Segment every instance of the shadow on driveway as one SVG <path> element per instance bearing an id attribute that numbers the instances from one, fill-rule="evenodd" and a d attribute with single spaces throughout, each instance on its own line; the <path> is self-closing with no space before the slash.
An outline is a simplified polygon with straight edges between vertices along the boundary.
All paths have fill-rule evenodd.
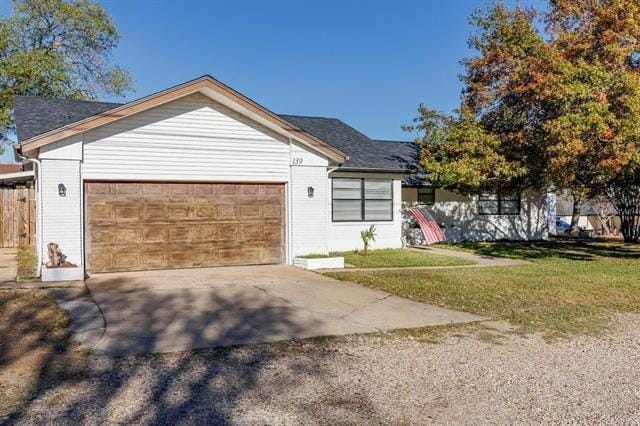
<path id="1" fill-rule="evenodd" d="M 284 265 L 233 267 L 104 274 L 97 274 L 87 280 L 87 286 L 106 319 L 106 333 L 93 349 L 93 354 L 112 356 L 177 351 L 306 338 L 318 336 L 351 334 L 483 320 L 482 317 L 449 310 L 393 296 L 386 293 L 339 281 L 311 272 Z"/>

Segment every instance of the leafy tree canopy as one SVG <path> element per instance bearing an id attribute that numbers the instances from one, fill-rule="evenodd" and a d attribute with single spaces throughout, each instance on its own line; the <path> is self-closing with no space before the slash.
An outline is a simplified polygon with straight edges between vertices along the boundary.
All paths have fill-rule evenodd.
<path id="1" fill-rule="evenodd" d="M 602 191 L 609 181 L 624 169 L 639 163 L 640 127 L 636 125 L 640 116 L 640 3 L 621 0 L 556 0 L 550 2 L 546 12 L 540 16 L 533 8 L 517 7 L 509 9 L 500 2 L 478 11 L 470 19 L 474 31 L 468 43 L 478 54 L 462 61 L 465 71 L 461 78 L 464 85 L 460 109 L 449 115 L 421 106 L 414 128 L 420 133 L 421 161 L 429 178 L 441 185 L 465 190 L 522 188 L 528 186 L 570 188 L 580 197 L 586 197 Z"/>
<path id="2" fill-rule="evenodd" d="M 0 136 L 5 143 L 13 130 L 13 121 L 11 115 L 14 95 L 30 95 L 79 99 L 94 99 L 101 95 L 121 96 L 132 89 L 131 79 L 127 71 L 111 63 L 111 53 L 118 43 L 120 36 L 107 12 L 91 0 L 12 0 L 12 14 L 0 20 Z"/>

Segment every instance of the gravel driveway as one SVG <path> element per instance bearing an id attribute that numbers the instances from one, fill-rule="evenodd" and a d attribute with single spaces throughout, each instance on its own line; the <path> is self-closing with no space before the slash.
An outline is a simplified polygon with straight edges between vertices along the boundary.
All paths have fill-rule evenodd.
<path id="1" fill-rule="evenodd" d="M 505 336 L 495 342 L 486 331 L 452 331 L 438 344 L 422 337 L 392 336 L 357 336 L 328 341 L 259 346 L 201 352 L 115 359 L 94 358 L 86 375 L 68 379 L 65 384 L 45 392 L 34 400 L 20 420 L 25 423 L 72 421 L 88 423 L 190 423 L 215 422 L 289 424 L 346 423 L 502 423 L 525 422 L 565 423 L 579 422 L 636 423 L 640 421 L 640 315 L 626 315 L 613 318 L 614 331 L 600 337 L 578 337 L 548 344 L 538 337 Z"/>

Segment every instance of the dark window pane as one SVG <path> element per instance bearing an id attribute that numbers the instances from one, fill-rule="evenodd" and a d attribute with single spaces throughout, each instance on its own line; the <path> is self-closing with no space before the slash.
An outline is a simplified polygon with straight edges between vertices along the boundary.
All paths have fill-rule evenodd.
<path id="1" fill-rule="evenodd" d="M 333 199 L 361 199 L 361 180 L 359 179 L 337 178 L 333 178 Z"/>
<path id="2" fill-rule="evenodd" d="M 501 202 L 500 209 L 502 214 L 512 215 L 516 215 L 520 213 L 520 205 L 519 201 L 511 201 L 501 200 Z"/>
<path id="3" fill-rule="evenodd" d="M 379 199 L 388 200 L 392 199 L 392 180 L 381 180 L 365 179 L 364 185 L 365 199 Z"/>
<path id="4" fill-rule="evenodd" d="M 369 221 L 380 220 L 392 220 L 392 200 L 365 200 L 365 220 Z"/>
<path id="5" fill-rule="evenodd" d="M 362 220 L 361 209 L 362 204 L 360 200 L 333 200 L 333 221 L 347 221 L 351 220 L 358 221 Z"/>
<path id="6" fill-rule="evenodd" d="M 426 204 L 431 205 L 435 203 L 435 189 L 433 188 L 418 188 L 417 191 L 417 198 L 418 202 Z"/>
<path id="7" fill-rule="evenodd" d="M 499 214 L 499 203 L 496 199 L 495 201 L 479 201 L 479 213 L 485 215 L 494 215 Z"/>

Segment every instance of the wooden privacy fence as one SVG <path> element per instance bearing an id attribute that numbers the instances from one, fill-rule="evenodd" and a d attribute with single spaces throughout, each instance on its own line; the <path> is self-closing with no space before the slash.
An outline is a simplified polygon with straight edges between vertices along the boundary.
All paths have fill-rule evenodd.
<path id="1" fill-rule="evenodd" d="M 31 188 L 0 188 L 0 248 L 8 248 L 31 245 L 35 244 L 35 191 L 32 186 Z"/>

